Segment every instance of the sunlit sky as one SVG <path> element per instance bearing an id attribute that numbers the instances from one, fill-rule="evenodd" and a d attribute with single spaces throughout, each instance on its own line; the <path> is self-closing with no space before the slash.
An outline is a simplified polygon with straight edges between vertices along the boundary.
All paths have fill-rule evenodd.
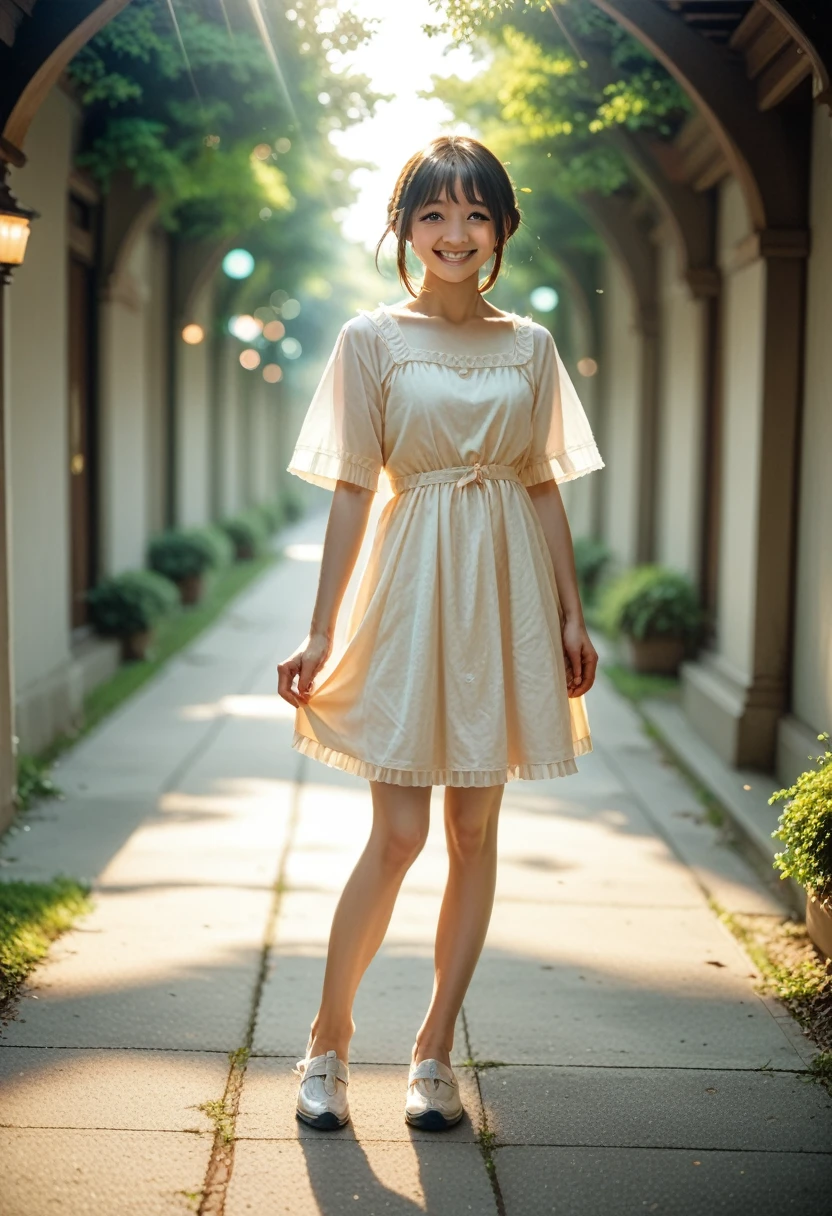
<path id="1" fill-rule="evenodd" d="M 330 137 L 341 154 L 350 159 L 374 162 L 376 170 L 358 170 L 351 180 L 359 188 L 357 202 L 347 210 L 342 226 L 346 236 L 373 248 L 385 224 L 387 203 L 398 173 L 409 156 L 437 135 L 452 129 L 444 125 L 453 115 L 440 101 L 417 98 L 417 92 L 431 87 L 431 74 L 456 75 L 468 79 L 480 69 L 467 49 L 448 50 L 448 39 L 429 38 L 420 27 L 437 20 L 437 13 L 426 0 L 341 0 L 341 5 L 363 18 L 379 18 L 375 36 L 363 47 L 343 58 L 344 65 L 367 76 L 374 91 L 395 95 L 395 100 L 379 103 L 374 117 L 345 131 L 333 131 Z M 464 124 L 454 124 L 452 128 L 457 133 L 471 133 Z"/>

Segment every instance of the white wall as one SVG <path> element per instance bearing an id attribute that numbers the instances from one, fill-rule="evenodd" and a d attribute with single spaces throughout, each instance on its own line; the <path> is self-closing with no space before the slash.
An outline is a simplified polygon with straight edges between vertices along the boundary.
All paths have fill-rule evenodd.
<path id="1" fill-rule="evenodd" d="M 27 137 L 27 166 L 11 172 L 11 186 L 21 203 L 38 210 L 24 264 L 15 273 L 11 287 L 6 290 L 9 367 L 7 412 L 10 481 L 12 642 L 17 704 L 44 693 L 43 715 L 55 720 L 28 723 L 26 710 L 19 714 L 18 725 L 23 747 L 38 746 L 32 729 L 41 728 L 46 736 L 65 725 L 71 710 L 72 690 L 68 685 L 70 621 L 67 318 L 68 309 L 67 194 L 75 107 L 60 90 L 52 90 L 38 112 Z M 57 683 L 62 688 L 56 704 L 51 704 L 45 687 Z"/>
<path id="2" fill-rule="evenodd" d="M 815 733 L 832 729 L 832 274 L 832 120 L 825 106 L 817 105 L 814 114 L 811 207 L 812 250 L 808 271 L 804 404 L 802 437 L 792 705 L 793 713 Z"/>
<path id="3" fill-rule="evenodd" d="M 636 328 L 634 302 L 620 264 L 610 254 L 605 263 L 603 298 L 603 320 L 605 363 L 601 370 L 603 381 L 603 457 L 606 466 L 600 475 L 605 478 L 603 501 L 603 536 L 622 565 L 632 565 L 637 559 L 637 516 L 641 413 L 641 362 L 642 340 Z"/>
<path id="4" fill-rule="evenodd" d="M 658 474 L 656 513 L 656 555 L 659 562 L 699 579 L 702 502 L 702 447 L 704 424 L 705 324 L 705 302 L 693 298 L 687 284 L 679 275 L 676 247 L 665 230 L 659 249 L 659 287 L 662 330 L 660 348 L 658 438 L 657 450 Z"/>
<path id="5" fill-rule="evenodd" d="M 753 632 L 751 627 L 754 605 L 756 571 L 759 455 L 763 361 L 765 263 L 760 259 L 732 271 L 728 261 L 736 246 L 749 234 L 748 217 L 738 182 L 729 177 L 720 188 L 718 249 L 724 274 L 722 343 L 723 403 L 721 446 L 721 509 L 717 609 L 717 649 L 722 661 L 742 679 L 751 675 Z"/>

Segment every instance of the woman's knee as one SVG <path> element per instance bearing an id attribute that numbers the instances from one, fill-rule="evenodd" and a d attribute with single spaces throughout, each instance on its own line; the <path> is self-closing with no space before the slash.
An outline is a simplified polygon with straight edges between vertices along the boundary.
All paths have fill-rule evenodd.
<path id="1" fill-rule="evenodd" d="M 382 861 L 386 868 L 396 870 L 409 867 L 415 860 L 424 846 L 427 836 L 427 824 L 416 820 L 387 822 L 374 830 Z"/>
<path id="2" fill-rule="evenodd" d="M 450 800 L 446 808 L 445 825 L 449 853 L 463 862 L 477 858 L 494 851 L 496 847 L 496 833 L 500 799 L 481 797 L 477 799 Z"/>

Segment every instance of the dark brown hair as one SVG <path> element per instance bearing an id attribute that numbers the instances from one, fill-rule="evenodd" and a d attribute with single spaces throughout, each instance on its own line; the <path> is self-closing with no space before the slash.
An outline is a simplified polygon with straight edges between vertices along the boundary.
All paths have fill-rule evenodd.
<path id="1" fill-rule="evenodd" d="M 520 224 L 521 216 L 510 177 L 500 160 L 480 141 L 466 136 L 443 136 L 437 138 L 409 159 L 400 173 L 388 205 L 388 223 L 376 249 L 376 267 L 382 243 L 399 222 L 397 237 L 397 268 L 400 279 L 411 296 L 415 295 L 406 267 L 407 240 L 415 213 L 427 202 L 439 197 L 443 190 L 454 203 L 458 202 L 454 189 L 457 177 L 468 202 L 481 201 L 488 210 L 495 225 L 496 237 L 493 269 L 479 289 L 481 295 L 492 288 L 499 274 L 505 245 Z"/>

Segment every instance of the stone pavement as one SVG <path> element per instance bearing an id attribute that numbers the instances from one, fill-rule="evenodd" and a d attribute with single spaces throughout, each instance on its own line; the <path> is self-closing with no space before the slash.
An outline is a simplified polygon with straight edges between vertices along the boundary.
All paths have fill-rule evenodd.
<path id="1" fill-rule="evenodd" d="M 701 806 L 643 731 L 634 712 L 601 680 L 588 699 L 596 750 L 565 780 L 508 783 L 503 800 L 498 892 L 489 938 L 458 1025 L 455 1053 L 468 1115 L 447 1134 L 413 1133 L 404 1125 L 402 1109 L 410 1047 L 430 993 L 432 938 L 446 866 L 438 787 L 429 843 L 407 878 L 388 936 L 359 993 L 352 1056 L 352 1125 L 337 1133 L 317 1133 L 295 1121 L 293 1062 L 302 1054 L 319 993 L 330 914 L 369 827 L 368 784 L 291 751 L 292 708 L 275 696 L 275 665 L 305 636 L 326 515 L 317 513 L 280 538 L 294 547 L 206 633 L 68 755 L 55 773 L 66 800 L 44 803 L 2 842 L 0 878 L 47 878 L 61 871 L 93 881 L 97 908 L 56 944 L 25 990 L 16 1018 L 0 1031 L 0 1216 L 206 1213 L 391 1216 L 410 1213 L 526 1216 L 667 1213 L 675 1216 L 821 1214 L 832 1195 L 832 1102 L 805 1074 L 812 1050 L 783 1008 L 754 994 L 754 968 L 707 902 L 750 913 L 777 911 L 773 896 L 702 819 Z M 248 1045 L 252 1054 L 227 1096 L 236 1119 L 232 1154 L 202 1106 L 224 1098 L 231 1052 Z"/>

